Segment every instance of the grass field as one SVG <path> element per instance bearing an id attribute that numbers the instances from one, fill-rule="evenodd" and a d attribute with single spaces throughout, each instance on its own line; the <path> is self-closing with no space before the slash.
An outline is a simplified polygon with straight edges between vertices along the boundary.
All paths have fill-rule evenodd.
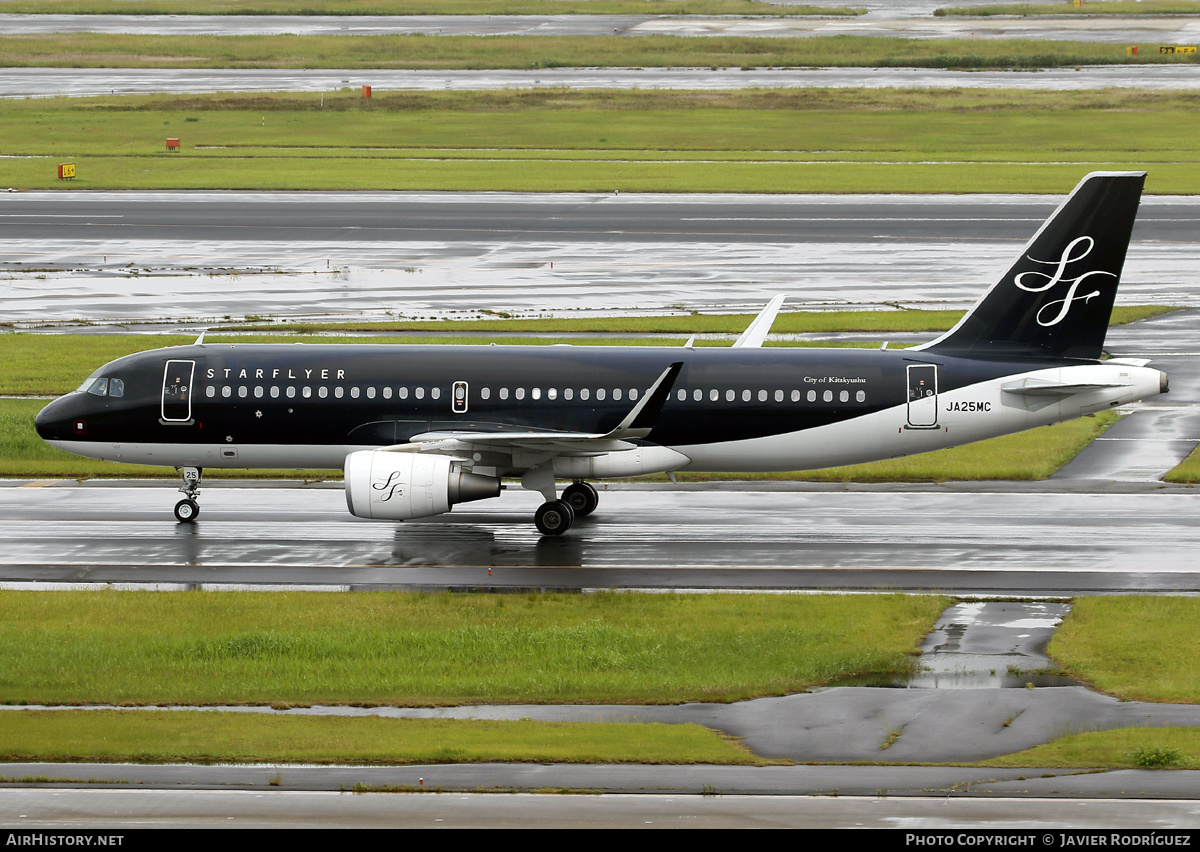
<path id="1" fill-rule="evenodd" d="M 643 595 L 472 595 L 384 593 L 326 594 L 298 593 L 6 592 L 0 592 L 0 703 L 443 705 L 481 703 L 669 703 L 739 700 L 754 696 L 787 694 L 846 675 L 908 672 L 917 644 L 948 601 L 937 596 Z"/>
<path id="2" fill-rule="evenodd" d="M 855 674 L 906 672 L 916 646 L 949 600 L 934 596 L 639 595 L 475 595 L 376 593 L 333 595 L 287 593 L 0 592 L 0 702 L 9 703 L 445 705 L 467 703 L 669 703 L 730 700 L 798 691 L 820 682 Z M 202 712 L 8 711 L 0 714 L 0 760 L 48 760 L 351 763 L 403 763 L 501 761 L 682 763 L 765 763 L 700 726 L 289 717 Z"/>
<path id="3" fill-rule="evenodd" d="M 414 719 L 277 716 L 186 711 L 53 711 L 9 711 L 0 716 L 0 761 L 104 762 L 173 763 L 238 763 L 370 765 L 495 762 L 765 765 L 773 762 L 757 758 L 740 745 L 699 725 Z"/>
<path id="4" fill-rule="evenodd" d="M 949 600 L 931 596 L 418 595 L 391 593 L 332 595 L 256 593 L 0 592 L 0 655 L 13 664 L 0 675 L 0 702 L 118 703 L 431 704 L 534 702 L 673 703 L 690 700 L 723 700 L 795 690 L 850 674 L 903 672 L 912 662 L 911 652 Z M 765 762 L 697 726 L 286 717 L 231 713 L 86 711 L 10 711 L 0 714 L 1 760 L 171 761 L 386 764 L 499 761 L 761 764 Z M 1079 598 L 1050 647 L 1052 657 L 1120 697 L 1154 700 L 1142 686 L 1167 681 L 1174 686 L 1168 700 L 1200 702 L 1194 622 L 1200 602 L 1191 598 Z M 1043 746 L 982 763 L 1005 767 L 1196 768 L 1200 765 L 1200 728 L 1136 728 L 1069 735 Z M 874 637 L 870 650 L 861 647 L 864 634 Z"/>
<path id="5" fill-rule="evenodd" d="M 1152 728 L 1142 727 L 1080 733 L 1066 736 L 1044 745 L 982 762 L 984 766 L 1007 767 L 1055 767 L 1097 769 L 1200 769 L 1200 728 Z"/>
<path id="6" fill-rule="evenodd" d="M 1049 654 L 1072 674 L 1094 685 L 1097 689 L 1123 698 L 1164 702 L 1200 703 L 1200 639 L 1193 628 L 1200 615 L 1200 600 L 1186 597 L 1111 596 L 1078 599 L 1049 645 Z"/>
<path id="7" fill-rule="evenodd" d="M 0 36 L 0 67 L 317 68 L 354 69 L 413 68 L 694 67 L 750 68 L 807 67 L 1064 68 L 1096 64 L 1197 63 L 1198 56 L 1144 51 L 1130 57 L 1124 44 L 1014 39 L 917 39 L 850 36 L 802 37 L 553 36 L 345 35 L 166 36 L 63 33 L 59 34 Z"/>
<path id="8" fill-rule="evenodd" d="M 1200 482 L 1200 446 L 1182 462 L 1172 470 L 1164 477 L 1165 481 L 1176 483 L 1189 484 Z"/>
<path id="9" fill-rule="evenodd" d="M 365 101 L 354 93 L 317 94 L 173 97 L 166 96 L 0 101 L 0 154 L 6 155 L 4 184 L 21 188 L 118 189 L 376 189 L 562 191 L 783 192 L 1065 192 L 1090 170 L 1148 168 L 1147 192 L 1200 193 L 1200 93 L 1087 92 L 1083 93 L 941 92 L 813 90 L 731 92 L 539 92 L 391 94 Z M 57 164 L 75 162 L 77 178 L 58 181 Z M 181 152 L 166 153 L 165 137 L 179 138 Z"/>
<path id="10" fill-rule="evenodd" d="M 798 5 L 783 6 L 754 0 L 589 0 L 585 3 L 578 0 L 189 0 L 186 4 L 173 0 L 5 0 L 4 11 L 12 14 L 214 15 L 360 15 L 383 16 L 424 15 L 537 15 L 604 14 L 805 16 L 854 16 L 865 13 L 863 9 Z"/>

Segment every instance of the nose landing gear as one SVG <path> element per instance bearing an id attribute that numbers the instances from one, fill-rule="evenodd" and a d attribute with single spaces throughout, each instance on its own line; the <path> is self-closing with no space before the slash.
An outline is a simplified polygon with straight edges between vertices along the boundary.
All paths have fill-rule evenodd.
<path id="1" fill-rule="evenodd" d="M 180 501 L 174 507 L 175 518 L 181 523 L 192 523 L 198 517 L 200 510 L 198 503 L 199 488 L 202 476 L 202 468 L 192 467 L 176 467 L 176 471 L 180 474 L 183 484 L 178 490 L 186 496 Z"/>

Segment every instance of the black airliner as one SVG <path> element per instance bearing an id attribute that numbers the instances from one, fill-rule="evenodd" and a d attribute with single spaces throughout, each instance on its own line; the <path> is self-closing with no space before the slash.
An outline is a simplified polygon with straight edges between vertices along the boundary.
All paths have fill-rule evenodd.
<path id="1" fill-rule="evenodd" d="M 348 510 L 363 519 L 402 520 L 442 514 L 458 503 L 498 496 L 505 477 L 545 496 L 534 522 L 545 535 L 558 535 L 597 507 L 596 490 L 586 480 L 676 471 L 779 471 L 813 469 L 920 453 L 1071 419 L 1167 391 L 1167 376 L 1138 359 L 1099 360 L 1145 177 L 1145 173 L 1094 173 L 1086 177 L 1024 247 L 1014 264 L 953 329 L 930 343 L 907 349 L 760 348 L 783 297 L 773 301 L 731 348 L 520 346 L 285 345 L 204 343 L 149 351 L 112 361 L 38 414 L 36 430 L 51 445 L 90 458 L 176 467 L 183 481 L 175 515 L 180 522 L 195 521 L 203 468 L 343 468 Z M 555 480 L 573 480 L 559 496 Z"/>

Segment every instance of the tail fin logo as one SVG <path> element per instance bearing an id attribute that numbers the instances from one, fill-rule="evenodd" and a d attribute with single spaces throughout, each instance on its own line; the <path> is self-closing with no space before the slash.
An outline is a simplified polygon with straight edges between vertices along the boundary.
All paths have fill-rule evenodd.
<path id="1" fill-rule="evenodd" d="M 1081 300 L 1085 302 L 1101 294 L 1098 289 L 1084 295 L 1077 293 L 1087 279 L 1100 275 L 1116 278 L 1116 273 L 1098 270 L 1090 270 L 1074 277 L 1067 277 L 1070 265 L 1089 257 L 1095 244 L 1091 236 L 1081 236 L 1068 243 L 1058 260 L 1040 260 L 1027 255 L 1028 260 L 1034 263 L 1055 267 L 1053 272 L 1027 271 L 1015 276 L 1014 283 L 1016 287 L 1027 292 L 1040 293 L 1050 290 L 1060 283 L 1069 284 L 1065 297 L 1045 303 L 1034 317 L 1041 327 L 1053 327 L 1062 322 L 1068 314 L 1073 303 Z"/>

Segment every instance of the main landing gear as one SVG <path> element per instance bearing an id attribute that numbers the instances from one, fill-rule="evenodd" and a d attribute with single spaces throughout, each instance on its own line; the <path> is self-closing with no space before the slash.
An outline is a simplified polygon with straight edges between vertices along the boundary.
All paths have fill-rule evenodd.
<path id="1" fill-rule="evenodd" d="M 584 517 L 590 514 L 597 508 L 598 496 L 596 489 L 587 482 L 577 481 L 564 490 L 560 499 L 550 499 L 536 510 L 534 520 L 538 530 L 544 535 L 561 535 L 567 531 L 577 517 Z M 550 496 L 554 492 L 551 485 Z"/>
<path id="2" fill-rule="evenodd" d="M 174 510 L 175 516 L 180 523 L 190 523 L 195 521 L 200 511 L 198 500 L 199 488 L 202 476 L 202 468 L 192 467 L 177 467 L 176 471 L 180 474 L 183 484 L 179 491 L 186 496 L 176 504 Z"/>
<path id="3" fill-rule="evenodd" d="M 570 505 L 576 517 L 584 517 L 591 514 L 596 508 L 598 504 L 598 495 L 596 490 L 591 484 L 581 481 L 576 481 L 564 490 L 561 499 Z"/>

